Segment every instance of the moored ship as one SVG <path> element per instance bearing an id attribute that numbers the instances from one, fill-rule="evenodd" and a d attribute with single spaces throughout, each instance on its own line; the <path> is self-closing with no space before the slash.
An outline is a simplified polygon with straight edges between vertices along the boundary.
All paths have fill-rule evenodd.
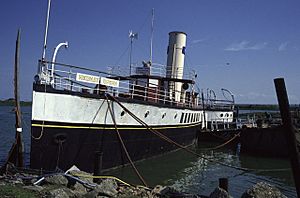
<path id="1" fill-rule="evenodd" d="M 169 141 L 173 141 L 183 146 L 193 145 L 201 129 L 225 129 L 230 127 L 233 122 L 234 97 L 228 92 L 232 96 L 232 100 L 217 100 L 216 97 L 204 98 L 204 94 L 195 86 L 196 74 L 184 79 L 184 61 L 186 45 L 186 33 L 176 31 L 169 33 L 167 66 L 157 65 L 150 62 L 143 62 L 142 66 L 134 68 L 134 72 L 127 75 L 122 75 L 90 69 L 72 65 L 57 63 L 53 61 L 47 61 L 44 56 L 39 63 L 39 71 L 35 78 L 33 88 L 32 121 L 32 129 L 30 164 L 31 168 L 50 170 L 60 169 L 65 170 L 75 165 L 82 170 L 89 172 L 94 171 L 95 157 L 101 153 L 102 159 L 102 168 L 107 169 L 128 163 L 122 144 L 124 144 L 133 161 L 140 160 L 167 152 L 179 148 Z"/>

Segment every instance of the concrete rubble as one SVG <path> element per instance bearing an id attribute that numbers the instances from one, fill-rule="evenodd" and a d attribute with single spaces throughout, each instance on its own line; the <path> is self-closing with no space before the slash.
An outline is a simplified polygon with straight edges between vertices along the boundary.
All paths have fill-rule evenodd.
<path id="1" fill-rule="evenodd" d="M 281 193 L 278 189 L 271 185 L 267 183 L 263 182 L 259 182 L 253 186 L 245 192 L 243 193 L 242 198 L 275 198 L 273 197 L 280 198 L 287 198 L 286 196 Z"/>
<path id="2" fill-rule="evenodd" d="M 125 183 L 120 182 L 112 178 L 102 179 L 97 183 L 93 183 L 92 175 L 88 173 L 78 170 L 73 170 L 68 172 L 68 174 L 62 173 L 46 175 L 40 177 L 23 173 L 22 174 L 6 175 L 0 176 L 0 187 L 6 185 L 15 186 L 34 193 L 36 197 L 59 198 L 70 198 L 83 197 L 87 198 L 112 197 L 146 197 L 150 198 L 171 197 L 198 197 L 221 198 L 230 198 L 231 196 L 224 190 L 218 187 L 208 196 L 183 193 L 171 188 L 172 187 L 158 185 L 153 188 L 149 188 L 142 186 L 136 186 L 128 185 Z M 277 189 L 269 184 L 261 182 L 254 185 L 254 186 L 243 193 L 242 198 L 265 198 L 272 197 L 285 198 L 285 196 Z M 2 198 L 1 192 L 0 188 L 0 195 Z"/>

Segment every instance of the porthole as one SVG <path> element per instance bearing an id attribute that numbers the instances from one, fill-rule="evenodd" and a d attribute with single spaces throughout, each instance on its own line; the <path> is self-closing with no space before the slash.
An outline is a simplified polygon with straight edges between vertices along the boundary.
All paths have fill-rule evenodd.
<path id="1" fill-rule="evenodd" d="M 165 112 L 162 116 L 162 120 L 166 115 L 166 114 Z"/>
<path id="2" fill-rule="evenodd" d="M 230 114 L 226 113 L 226 117 L 230 116 L 228 115 Z"/>
<path id="3" fill-rule="evenodd" d="M 149 111 L 146 111 L 145 115 L 145 119 L 149 114 Z"/>
<path id="4" fill-rule="evenodd" d="M 123 116 L 125 115 L 125 111 L 122 111 L 120 115 Z"/>
<path id="5" fill-rule="evenodd" d="M 223 117 L 223 114 L 220 114 L 220 117 Z"/>

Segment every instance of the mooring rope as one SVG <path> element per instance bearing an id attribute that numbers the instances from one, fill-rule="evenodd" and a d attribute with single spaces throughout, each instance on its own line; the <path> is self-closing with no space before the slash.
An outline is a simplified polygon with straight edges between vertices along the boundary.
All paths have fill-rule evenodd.
<path id="1" fill-rule="evenodd" d="M 109 179 L 113 179 L 127 186 L 134 187 L 139 187 L 139 185 L 136 185 L 130 184 L 126 182 L 115 176 L 104 175 L 100 176 L 95 176 L 85 173 L 67 172 L 47 171 L 47 173 L 36 176 L 34 175 L 38 172 L 39 174 L 41 170 L 39 169 L 26 168 L 22 167 L 17 167 L 13 165 L 8 169 L 21 174 L 17 175 L 17 178 L 26 179 L 36 179 L 56 175 L 61 175 L 69 177 L 71 176 L 89 178 Z M 80 182 L 83 183 L 87 184 L 91 187 L 95 187 L 95 185 L 79 179 Z M 148 187 L 140 186 L 144 188 L 149 189 Z M 37 181 L 35 183 L 39 184 L 41 182 Z M 7 173 L 13 174 L 15 174 L 11 172 L 9 172 Z M 25 172 L 25 176 L 21 176 L 24 175 Z"/>
<path id="2" fill-rule="evenodd" d="M 224 140 L 225 140 L 227 139 L 223 136 L 219 136 L 214 134 L 215 133 L 210 133 L 211 135 L 217 138 Z"/>
<path id="3" fill-rule="evenodd" d="M 80 174 L 72 173 L 71 175 L 79 177 L 91 178 L 104 179 L 113 179 L 127 186 L 128 186 L 132 187 L 133 186 L 128 183 L 114 176 L 96 176 L 84 174 Z"/>
<path id="4" fill-rule="evenodd" d="M 44 120 L 43 118 L 42 125 L 40 135 L 38 137 L 34 137 L 34 135 L 33 135 L 31 130 L 31 137 L 35 140 L 40 140 L 42 137 L 44 132 L 45 116 L 46 99 L 47 88 L 46 87 L 46 82 L 44 85 L 44 99 L 43 112 Z"/>
<path id="5" fill-rule="evenodd" d="M 201 148 L 201 150 L 215 150 L 221 148 L 225 146 L 231 142 L 235 139 L 240 136 L 240 131 L 239 133 L 234 135 L 234 137 L 233 137 L 224 143 L 215 147 L 211 148 Z"/>
<path id="6" fill-rule="evenodd" d="M 158 131 L 154 129 L 150 126 L 146 124 L 146 123 L 136 116 L 122 104 L 114 97 L 107 93 L 107 97 L 108 95 L 111 99 L 112 100 L 116 102 L 131 116 L 137 121 L 144 126 L 151 132 L 161 138 L 170 143 L 175 145 L 180 148 L 196 156 L 213 163 L 216 163 L 223 166 L 239 170 L 247 172 L 262 172 L 281 171 L 285 171 L 289 169 L 254 169 L 238 167 L 233 165 L 231 165 L 215 160 L 210 159 L 199 154 L 180 144 L 172 140 Z"/>
<path id="7" fill-rule="evenodd" d="M 107 100 L 108 108 L 112 119 L 115 127 L 115 129 L 117 133 L 119 140 L 120 141 L 127 158 L 130 163 L 136 174 L 139 178 L 143 184 L 143 185 L 148 186 L 146 182 L 134 164 L 129 154 L 127 149 L 119 132 L 117 127 L 115 117 L 110 106 L 109 100 L 108 99 L 106 95 Z"/>

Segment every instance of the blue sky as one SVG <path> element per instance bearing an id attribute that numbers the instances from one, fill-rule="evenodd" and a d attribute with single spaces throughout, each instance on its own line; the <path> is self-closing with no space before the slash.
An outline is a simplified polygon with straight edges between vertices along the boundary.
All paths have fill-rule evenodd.
<path id="1" fill-rule="evenodd" d="M 134 63 L 149 59 L 149 48 L 151 9 L 155 8 L 153 62 L 166 64 L 166 51 L 168 43 L 168 32 L 173 31 L 183 31 L 187 33 L 186 68 L 196 70 L 198 74 L 198 85 L 204 89 L 210 88 L 216 91 L 222 88 L 227 88 L 233 92 L 238 103 L 260 103 L 264 104 L 277 103 L 273 79 L 284 76 L 288 90 L 290 103 L 300 104 L 300 5 L 300 1 L 282 0 L 202 0 L 188 1 L 176 0 L 154 0 L 150 1 L 134 0 L 129 1 L 103 0 L 84 1 L 72 0 L 52 0 L 52 5 L 48 43 L 47 59 L 51 58 L 55 46 L 59 43 L 65 41 L 69 41 L 69 49 L 60 51 L 56 61 L 72 64 L 79 65 L 101 70 L 106 70 L 108 66 L 117 65 L 123 65 L 125 69 L 128 64 L 128 50 L 129 42 L 128 35 L 129 29 L 139 33 L 139 38 L 134 44 Z M 21 28 L 21 100 L 31 100 L 33 77 L 37 70 L 37 62 L 42 54 L 42 50 L 47 0 L 2 0 L 0 8 L 0 81 L 1 85 L 0 100 L 13 96 L 13 70 L 15 43 L 18 28 Z"/>

